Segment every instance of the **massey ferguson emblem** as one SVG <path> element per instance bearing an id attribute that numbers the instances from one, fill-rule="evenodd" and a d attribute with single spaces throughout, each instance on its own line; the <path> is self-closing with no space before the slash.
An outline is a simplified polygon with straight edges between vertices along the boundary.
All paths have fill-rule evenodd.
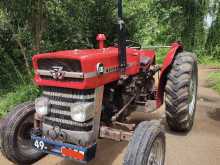
<path id="1" fill-rule="evenodd" d="M 64 78 L 64 73 L 66 72 L 63 71 L 63 67 L 55 66 L 54 67 L 53 65 L 52 70 L 50 70 L 51 76 L 52 74 L 53 79 L 54 79 L 58 80 L 56 79 L 61 80 Z"/>

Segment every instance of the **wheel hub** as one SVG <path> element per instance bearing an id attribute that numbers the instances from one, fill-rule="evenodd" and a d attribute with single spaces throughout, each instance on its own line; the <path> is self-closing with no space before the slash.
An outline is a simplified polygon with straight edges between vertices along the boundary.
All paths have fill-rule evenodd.
<path id="1" fill-rule="evenodd" d="M 20 151 L 24 152 L 28 154 L 35 152 L 34 151 L 34 149 L 31 143 L 31 131 L 34 125 L 33 122 L 33 115 L 30 115 L 25 121 L 21 122 L 16 138 L 17 138 L 17 145 Z"/>
<path id="2" fill-rule="evenodd" d="M 195 108 L 196 94 L 196 88 L 197 84 L 196 81 L 197 81 L 196 77 L 194 73 L 195 72 L 193 69 L 192 78 L 190 82 L 189 91 L 189 113 L 190 117 L 193 117 L 194 112 Z"/>

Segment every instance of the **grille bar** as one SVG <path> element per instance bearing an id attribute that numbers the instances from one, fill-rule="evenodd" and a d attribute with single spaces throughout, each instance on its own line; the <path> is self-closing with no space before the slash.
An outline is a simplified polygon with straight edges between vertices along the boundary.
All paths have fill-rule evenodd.
<path id="1" fill-rule="evenodd" d="M 65 111 L 70 112 L 70 107 L 58 105 L 52 104 L 50 104 L 50 108 L 53 109 L 55 109 L 65 112 Z"/>
<path id="2" fill-rule="evenodd" d="M 62 71 L 63 74 L 65 78 L 82 78 L 83 79 L 84 78 L 84 74 L 80 72 L 70 72 Z M 39 75 L 44 76 L 48 76 L 53 77 L 52 72 L 48 70 L 42 70 L 38 69 L 37 72 Z"/>
<path id="3" fill-rule="evenodd" d="M 70 115 L 69 114 L 55 113 L 50 113 L 50 117 L 53 117 L 60 120 L 60 119 L 65 120 L 71 121 L 72 119 Z M 62 120 L 61 122 L 63 123 Z"/>
<path id="4" fill-rule="evenodd" d="M 65 107 L 69 107 L 69 108 L 73 105 L 75 105 L 73 104 L 77 102 L 78 101 L 72 102 L 68 102 L 53 100 L 49 100 L 49 103 L 52 105 L 61 106 Z M 87 102 L 84 100 L 85 101 L 81 100 L 83 101 L 79 101 L 83 103 L 83 102 Z"/>
<path id="5" fill-rule="evenodd" d="M 51 110 L 51 113 L 65 115 L 69 115 L 70 116 L 71 115 L 70 111 L 64 111 L 59 109 L 55 109 L 51 108 L 50 112 Z"/>
<path id="6" fill-rule="evenodd" d="M 81 127 L 74 125 L 64 124 L 63 122 L 62 126 L 62 130 L 63 129 L 74 131 L 91 131 L 93 127 L 92 125 L 84 126 L 86 127 Z M 47 119 L 45 119 L 45 124 L 47 124 L 53 126 L 59 126 L 60 124 L 59 120 L 58 122 Z"/>
<path id="7" fill-rule="evenodd" d="M 43 87 L 43 91 L 49 92 L 53 92 L 65 94 L 78 95 L 94 95 L 95 90 L 93 89 L 80 90 L 76 89 L 65 88 L 51 87 Z"/>
<path id="8" fill-rule="evenodd" d="M 49 120 L 53 122 L 58 122 L 59 124 L 57 125 L 64 124 L 68 124 L 68 125 L 81 127 L 92 126 L 93 122 L 94 121 L 90 120 L 87 122 L 81 123 L 69 120 L 52 117 L 47 117 L 49 116 L 45 117 L 45 120 Z"/>
<path id="9" fill-rule="evenodd" d="M 65 107 L 66 104 L 66 106 L 70 106 L 74 103 L 79 102 L 93 102 L 94 100 L 94 98 L 90 99 L 74 99 L 61 97 L 51 96 L 43 95 L 47 97 L 51 100 L 52 103 L 50 104 L 62 105 L 63 103 Z"/>
<path id="10" fill-rule="evenodd" d="M 95 96 L 93 95 L 75 95 L 63 93 L 53 92 L 44 91 L 43 94 L 49 96 L 57 97 L 61 97 L 73 99 L 94 99 Z"/>

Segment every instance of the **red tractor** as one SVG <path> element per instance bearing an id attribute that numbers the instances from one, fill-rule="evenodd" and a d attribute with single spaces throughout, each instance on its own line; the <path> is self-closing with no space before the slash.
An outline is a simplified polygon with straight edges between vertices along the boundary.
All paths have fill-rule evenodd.
<path id="1" fill-rule="evenodd" d="M 140 45 L 134 42 L 126 40 L 124 22 L 122 18 L 122 0 L 118 0 L 118 28 L 119 38 L 118 43 L 111 47 L 106 48 L 104 43 L 106 39 L 105 35 L 101 34 L 96 37 L 99 43 L 99 49 L 61 51 L 57 52 L 38 54 L 33 57 L 33 65 L 35 73 L 35 82 L 42 90 L 42 96 L 36 99 L 35 103 L 31 102 L 27 102 L 17 106 L 10 112 L 4 121 L 1 130 L 1 150 L 3 155 L 9 160 L 17 164 L 31 164 L 37 161 L 47 153 L 75 160 L 83 163 L 91 161 L 95 156 L 98 137 L 107 138 L 119 141 L 124 140 L 130 141 L 125 156 L 123 165 L 164 165 L 165 157 L 165 134 L 159 121 L 145 121 L 137 123 L 132 123 L 127 121 L 127 117 L 134 108 L 127 108 L 133 105 L 143 106 L 149 112 L 156 110 L 162 105 L 165 98 L 165 109 L 168 126 L 175 131 L 190 131 L 193 125 L 196 107 L 197 88 L 198 78 L 197 62 L 194 54 L 184 51 L 182 45 L 178 42 L 172 43 L 162 66 L 156 64 L 156 58 L 155 51 L 142 49 Z M 160 72 L 158 88 L 156 88 L 154 76 Z"/>

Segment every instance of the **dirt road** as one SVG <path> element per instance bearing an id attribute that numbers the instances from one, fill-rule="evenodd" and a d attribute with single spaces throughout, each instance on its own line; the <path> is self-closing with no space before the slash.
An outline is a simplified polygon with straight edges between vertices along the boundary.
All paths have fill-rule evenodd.
<path id="1" fill-rule="evenodd" d="M 206 87 L 207 82 L 207 78 L 208 72 L 215 71 L 201 67 L 200 66 L 199 77 L 199 91 L 197 111 L 195 122 L 193 129 L 189 134 L 176 134 L 166 129 L 167 133 L 166 135 L 167 139 L 166 165 L 220 165 L 220 96 L 214 91 Z M 100 140 L 99 142 L 98 151 L 96 159 L 88 165 L 120 165 L 123 159 L 124 151 L 125 153 L 127 142 L 116 142 L 108 140 Z M 72 161 L 52 156 L 48 156 L 43 159 L 34 165 L 79 165 Z M 1 156 L 0 157 L 0 165 L 10 165 L 12 164 Z M 153 115 L 154 117 L 163 116 L 164 112 L 162 107 L 160 111 Z"/>

